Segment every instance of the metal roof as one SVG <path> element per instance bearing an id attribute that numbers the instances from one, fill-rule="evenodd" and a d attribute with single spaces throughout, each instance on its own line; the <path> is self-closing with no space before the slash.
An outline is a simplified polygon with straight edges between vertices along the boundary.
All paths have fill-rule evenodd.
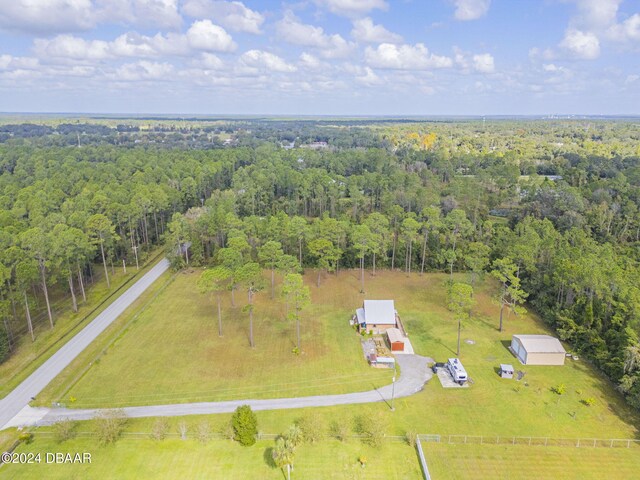
<path id="1" fill-rule="evenodd" d="M 386 325 L 395 325 L 396 323 L 394 301 L 392 300 L 364 300 L 364 310 L 366 322 L 367 324 Z"/>
<path id="2" fill-rule="evenodd" d="M 390 342 L 392 343 L 396 342 L 400 342 L 404 343 L 405 339 L 399 329 L 395 328 L 390 328 L 386 330 L 386 332 Z"/>
<path id="3" fill-rule="evenodd" d="M 557 338 L 547 335 L 514 335 L 513 337 L 518 339 L 528 353 L 566 353 L 565 349 Z"/>

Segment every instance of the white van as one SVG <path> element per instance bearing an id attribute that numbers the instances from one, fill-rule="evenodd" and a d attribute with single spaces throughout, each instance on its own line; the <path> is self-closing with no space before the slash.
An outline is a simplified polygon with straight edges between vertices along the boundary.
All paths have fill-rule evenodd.
<path id="1" fill-rule="evenodd" d="M 461 385 L 463 385 L 468 379 L 467 374 L 465 369 L 461 363 L 458 358 L 449 358 L 446 366 L 454 381 Z"/>

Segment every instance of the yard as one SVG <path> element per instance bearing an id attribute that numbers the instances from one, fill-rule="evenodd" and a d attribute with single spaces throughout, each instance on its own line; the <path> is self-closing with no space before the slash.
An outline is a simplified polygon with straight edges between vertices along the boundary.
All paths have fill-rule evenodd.
<path id="1" fill-rule="evenodd" d="M 274 440 L 262 440 L 252 447 L 242 447 L 228 440 L 213 440 L 205 444 L 192 440 L 169 439 L 156 441 L 146 438 L 135 439 L 125 438 L 110 446 L 101 447 L 92 439 L 77 439 L 58 444 L 48 438 L 36 438 L 35 442 L 20 447 L 19 452 L 90 452 L 92 457 L 91 465 L 11 465 L 0 467 L 0 473 L 16 480 L 22 479 L 45 478 L 49 480 L 82 478 L 101 479 L 136 479 L 147 478 L 172 480 L 176 478 L 203 479 L 218 478 L 243 480 L 249 478 L 281 480 L 285 478 L 281 470 L 275 467 L 271 459 L 271 450 L 274 444 Z M 387 441 L 381 448 L 374 448 L 355 440 L 344 443 L 334 440 L 327 440 L 317 444 L 300 446 L 296 452 L 293 479 L 353 479 L 418 480 L 422 478 L 415 450 L 404 443 Z M 358 460 L 360 456 L 366 457 L 366 465 L 363 469 Z"/>
<path id="2" fill-rule="evenodd" d="M 423 443 L 424 452 L 427 460 L 430 472 L 434 479 L 443 480 L 454 480 L 461 479 L 495 480 L 519 478 L 533 478 L 541 480 L 553 480 L 557 479 L 578 480 L 596 479 L 621 480 L 636 478 L 640 467 L 640 451 L 639 447 L 625 448 L 583 448 L 567 447 L 472 445 L 454 445 L 435 443 Z"/>

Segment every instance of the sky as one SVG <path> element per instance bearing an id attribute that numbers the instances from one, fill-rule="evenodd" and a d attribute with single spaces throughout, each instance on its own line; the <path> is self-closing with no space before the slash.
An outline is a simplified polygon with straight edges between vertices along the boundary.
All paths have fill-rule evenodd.
<path id="1" fill-rule="evenodd" d="M 54 112 L 154 114 L 396 115 L 465 115 L 640 114 L 640 0 L 315 0 L 286 2 L 258 0 L 232 1 L 206 0 L 0 0 L 0 112 Z"/>

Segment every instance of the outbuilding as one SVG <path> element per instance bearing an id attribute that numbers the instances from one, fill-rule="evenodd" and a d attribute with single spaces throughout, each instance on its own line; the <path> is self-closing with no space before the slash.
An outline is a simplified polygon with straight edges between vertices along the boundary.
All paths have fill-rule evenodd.
<path id="1" fill-rule="evenodd" d="M 389 346 L 392 352 L 403 352 L 405 348 L 405 338 L 402 334 L 400 330 L 396 328 L 390 328 L 386 330 Z"/>
<path id="2" fill-rule="evenodd" d="M 548 335 L 514 335 L 511 344 L 510 349 L 523 365 L 564 365 L 566 351 L 558 339 Z"/>
<path id="3" fill-rule="evenodd" d="M 509 364 L 501 364 L 500 367 L 500 373 L 499 371 L 501 378 L 513 379 L 514 370 L 513 366 Z"/>

